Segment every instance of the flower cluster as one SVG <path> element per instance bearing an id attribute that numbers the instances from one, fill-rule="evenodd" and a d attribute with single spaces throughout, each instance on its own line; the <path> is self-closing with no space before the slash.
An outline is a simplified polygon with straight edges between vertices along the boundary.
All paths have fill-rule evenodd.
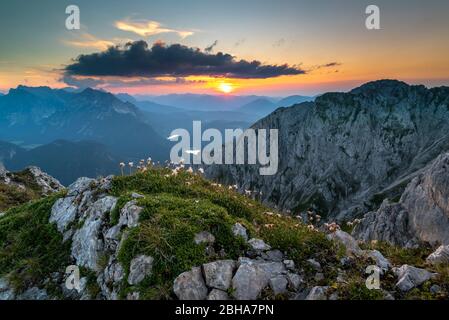
<path id="1" fill-rule="evenodd" d="M 146 160 L 143 159 L 139 161 L 139 165 L 136 168 L 137 171 L 144 172 L 154 165 L 154 164 L 152 161 L 151 157 L 150 157 Z M 129 172 L 130 176 L 133 172 L 134 164 L 134 162 L 130 161 L 127 165 L 123 162 L 120 162 L 119 165 L 121 172 L 121 176 L 125 175 L 125 173 L 124 171 L 126 166 L 130 167 L 129 168 Z"/>
<path id="2" fill-rule="evenodd" d="M 333 232 L 338 231 L 336 230 L 340 230 L 340 226 L 335 222 L 331 222 L 333 223 L 325 223 L 324 226 L 328 231 L 332 233 Z"/>
<path id="3" fill-rule="evenodd" d="M 354 227 L 361 222 L 361 219 L 354 219 L 353 221 L 349 221 L 345 224 L 349 227 Z"/>

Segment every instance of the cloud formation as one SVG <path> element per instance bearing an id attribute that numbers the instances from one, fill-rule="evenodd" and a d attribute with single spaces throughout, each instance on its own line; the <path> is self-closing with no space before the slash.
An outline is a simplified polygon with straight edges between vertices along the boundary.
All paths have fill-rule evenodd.
<path id="1" fill-rule="evenodd" d="M 331 63 L 327 63 L 322 65 L 317 66 L 316 70 L 317 69 L 326 68 L 331 68 L 339 66 L 343 65 L 341 64 L 343 63 L 335 62 L 329 62 Z"/>
<path id="2" fill-rule="evenodd" d="M 204 49 L 205 52 L 210 53 L 212 52 L 214 47 L 218 44 L 218 40 L 215 40 L 214 43 Z"/>
<path id="3" fill-rule="evenodd" d="M 94 48 L 100 50 L 105 50 L 109 47 L 115 45 L 115 43 L 111 41 L 96 38 L 96 37 L 92 35 L 87 33 L 82 33 L 79 38 L 74 40 L 63 40 L 64 43 L 68 45 L 77 47 L 86 48 Z"/>
<path id="4" fill-rule="evenodd" d="M 167 33 L 175 33 L 183 39 L 194 34 L 194 32 L 185 30 L 177 30 L 163 27 L 162 24 L 156 21 L 148 20 L 131 21 L 127 20 L 123 20 L 121 21 L 116 21 L 115 26 L 119 29 L 125 31 L 132 32 L 139 35 L 143 37 L 148 37 L 160 34 Z"/>
<path id="5" fill-rule="evenodd" d="M 238 60 L 231 55 L 220 52 L 216 54 L 211 54 L 203 52 L 198 49 L 176 44 L 168 46 L 159 42 L 149 48 L 147 42 L 143 41 L 129 42 L 124 46 L 109 47 L 107 50 L 97 53 L 82 55 L 75 59 L 73 63 L 65 67 L 66 75 L 91 76 L 141 77 L 151 78 L 160 77 L 177 77 L 200 76 L 235 78 L 246 79 L 264 79 L 287 75 L 298 75 L 307 73 L 302 68 L 285 64 L 281 65 L 268 65 L 256 60 L 252 61 Z"/>
<path id="6" fill-rule="evenodd" d="M 123 87 L 157 86 L 164 85 L 191 84 L 196 83 L 194 84 L 204 83 L 204 81 L 198 80 L 188 80 L 184 78 L 156 79 L 158 78 L 130 78 L 108 77 L 97 78 L 89 77 L 83 77 L 64 74 L 60 80 L 69 86 L 78 88 L 82 89 L 87 88 L 105 88 L 107 89 Z"/>

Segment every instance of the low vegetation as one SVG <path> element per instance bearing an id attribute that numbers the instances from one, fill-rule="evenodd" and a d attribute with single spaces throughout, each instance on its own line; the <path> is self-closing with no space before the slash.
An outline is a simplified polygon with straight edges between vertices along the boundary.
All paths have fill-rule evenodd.
<path id="1" fill-rule="evenodd" d="M 386 296 L 379 290 L 368 290 L 365 285 L 365 268 L 373 262 L 368 259 L 355 258 L 346 267 L 342 267 L 341 260 L 345 255 L 345 248 L 327 239 L 324 233 L 302 223 L 298 218 L 282 215 L 236 192 L 234 188 L 213 183 L 196 174 L 182 170 L 176 171 L 150 167 L 146 171 L 113 178 L 110 194 L 118 198 L 117 206 L 109 215 L 109 220 L 112 225 L 119 223 L 120 211 L 128 201 L 133 200 L 133 192 L 142 196 L 135 200 L 142 209 L 139 226 L 124 230 L 126 236 L 117 257 L 126 271 L 120 295 L 124 299 L 128 293 L 139 291 L 141 299 L 173 299 L 172 281 L 181 273 L 201 264 L 220 259 L 237 259 L 248 250 L 246 243 L 232 234 L 232 226 L 238 222 L 246 227 L 250 237 L 261 238 L 272 246 L 286 253 L 304 273 L 309 284 L 328 286 L 342 299 L 382 299 Z M 63 242 L 61 233 L 57 231 L 56 226 L 48 222 L 52 205 L 63 194 L 56 194 L 11 208 L 0 219 L 0 277 L 7 276 L 16 290 L 20 291 L 33 285 L 44 287 L 54 296 L 59 296 L 61 289 L 42 282 L 56 272 L 63 273 L 66 266 L 72 264 L 70 253 L 71 241 Z M 375 249 L 380 251 L 395 265 L 409 264 L 418 267 L 427 267 L 425 260 L 432 248 L 403 249 L 380 243 L 365 244 L 363 249 Z M 130 286 L 126 281 L 131 260 L 141 254 L 154 257 L 153 274 L 136 286 Z M 430 287 L 434 284 L 439 284 L 444 292 L 448 292 L 449 272 L 448 267 L 438 269 L 439 277 L 400 297 L 406 299 L 436 299 L 445 297 L 431 292 Z M 100 291 L 94 272 L 82 267 L 81 274 L 88 277 L 88 290 L 94 298 Z M 207 244 L 193 245 L 195 234 L 206 230 L 215 236 L 214 245 L 206 249 Z M 382 290 L 394 291 L 395 278 L 390 270 L 382 276 Z M 323 278 L 315 280 L 313 271 L 307 259 L 313 259 L 321 263 Z M 336 280 L 342 270 L 347 276 L 344 282 Z M 18 203 L 32 200 L 36 195 L 32 192 L 29 198 L 22 198 Z M 104 257 L 105 265 L 109 257 Z"/>

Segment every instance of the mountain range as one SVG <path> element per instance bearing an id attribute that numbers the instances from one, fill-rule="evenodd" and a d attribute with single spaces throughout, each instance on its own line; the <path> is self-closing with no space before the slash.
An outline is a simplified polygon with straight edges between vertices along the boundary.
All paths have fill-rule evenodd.
<path id="1" fill-rule="evenodd" d="M 81 175 L 92 177 L 102 174 L 116 173 L 119 162 L 137 161 L 150 157 L 157 161 L 168 160 L 170 144 L 166 139 L 174 129 L 183 128 L 192 131 L 192 121 L 201 120 L 204 128 L 216 128 L 224 133 L 225 129 L 247 128 L 253 123 L 277 108 L 275 101 L 285 101 L 280 99 L 251 96 L 220 96 L 187 94 L 152 97 L 154 101 L 142 100 L 128 94 L 114 94 L 89 88 L 82 90 L 60 89 L 52 89 L 48 87 L 35 87 L 19 86 L 0 97 L 0 159 L 9 169 L 20 170 L 29 165 L 38 165 L 65 184 L 69 183 Z M 308 97 L 294 96 L 285 99 L 291 102 Z"/>
<path id="2" fill-rule="evenodd" d="M 16 89 L 12 89 L 7 95 L 0 97 L 0 139 L 4 141 L 19 141 L 24 145 L 46 144 L 61 139 L 72 141 L 92 140 L 105 145 L 114 153 L 125 159 L 134 159 L 151 156 L 155 159 L 164 159 L 168 148 L 167 142 L 160 136 L 143 120 L 143 116 L 140 110 L 132 104 L 123 102 L 111 94 L 96 90 L 88 89 L 78 93 L 71 93 L 64 90 L 53 90 L 47 87 L 33 88 L 20 86 Z"/>
<path id="3" fill-rule="evenodd" d="M 428 164 L 438 156 L 449 149 L 449 87 L 427 89 L 423 86 L 411 86 L 399 81 L 385 80 L 368 83 L 347 93 L 327 93 L 319 97 L 313 102 L 307 102 L 287 108 L 281 108 L 251 126 L 256 129 L 279 129 L 279 168 L 274 176 L 260 176 L 258 166 L 226 165 L 212 166 L 207 169 L 208 176 L 228 184 L 237 184 L 241 190 L 254 190 L 262 192 L 261 200 L 280 209 L 299 213 L 309 210 L 314 210 L 327 219 L 348 220 L 361 215 L 371 209 L 377 209 L 384 199 L 397 199 L 407 185 Z"/>

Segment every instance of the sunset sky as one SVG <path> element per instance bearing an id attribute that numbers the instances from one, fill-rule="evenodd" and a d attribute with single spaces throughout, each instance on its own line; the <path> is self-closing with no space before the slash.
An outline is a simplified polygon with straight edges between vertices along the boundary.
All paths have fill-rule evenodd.
<path id="1" fill-rule="evenodd" d="M 366 81 L 391 78 L 432 86 L 449 85 L 449 0 L 412 0 L 380 1 L 348 0 L 342 1 L 260 0 L 216 1 L 212 0 L 166 1 L 147 0 L 33 1 L 3 1 L 0 5 L 0 91 L 7 92 L 9 88 L 19 85 L 60 87 L 73 86 L 94 86 L 113 92 L 126 92 L 134 94 L 199 93 L 254 94 L 280 96 L 295 94 L 316 94 L 328 91 L 347 90 Z M 371 4 L 379 5 L 381 12 L 381 30 L 366 30 L 365 25 L 365 8 Z M 78 5 L 81 12 L 81 30 L 67 30 L 65 8 L 72 3 Z M 154 67 L 154 61 L 160 62 L 161 56 L 167 65 L 155 67 L 159 71 L 143 70 L 142 65 Z M 205 61 L 219 62 L 220 67 L 210 69 Z M 104 53 L 107 47 L 121 45 L 109 55 Z M 135 63 L 140 54 L 151 62 Z M 116 56 L 126 56 L 123 66 Z M 130 48 L 136 49 L 136 55 L 127 54 Z M 132 47 L 124 47 L 127 42 L 135 43 Z M 186 61 L 194 63 L 186 69 Z M 86 56 L 84 60 L 77 59 L 82 54 Z M 142 43 L 141 39 L 147 43 L 146 50 Z M 260 61 L 258 65 L 251 64 L 255 60 Z M 223 58 L 227 53 L 232 60 Z M 170 59 L 166 58 L 171 51 Z"/>

